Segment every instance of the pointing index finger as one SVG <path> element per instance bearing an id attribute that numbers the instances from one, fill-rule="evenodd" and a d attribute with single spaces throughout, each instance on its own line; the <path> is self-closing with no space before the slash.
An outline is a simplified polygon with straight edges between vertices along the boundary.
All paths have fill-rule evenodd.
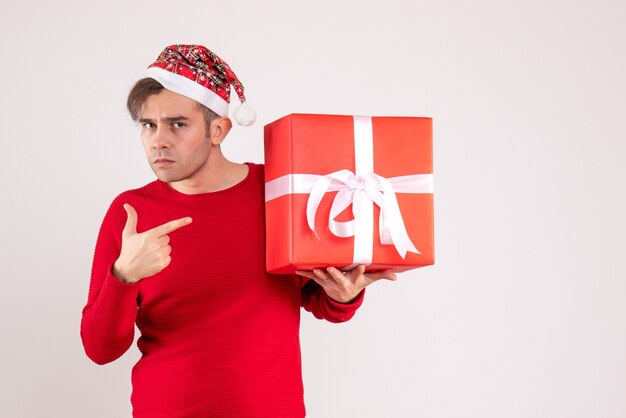
<path id="1" fill-rule="evenodd" d="M 149 232 L 157 237 L 160 237 L 168 234 L 178 229 L 191 223 L 193 218 L 187 217 L 184 218 L 182 218 L 170 221 L 166 223 L 156 227 L 148 231 Z"/>

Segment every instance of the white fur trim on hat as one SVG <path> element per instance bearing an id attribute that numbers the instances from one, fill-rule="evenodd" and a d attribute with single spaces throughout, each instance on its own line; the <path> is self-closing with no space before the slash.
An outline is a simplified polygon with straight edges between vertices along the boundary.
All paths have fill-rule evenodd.
<path id="1" fill-rule="evenodd" d="M 228 103 L 217 94 L 205 87 L 191 80 L 184 76 L 173 73 L 159 67 L 149 67 L 146 71 L 147 76 L 156 80 L 169 90 L 194 100 L 200 103 L 216 113 L 220 116 L 228 116 Z"/>

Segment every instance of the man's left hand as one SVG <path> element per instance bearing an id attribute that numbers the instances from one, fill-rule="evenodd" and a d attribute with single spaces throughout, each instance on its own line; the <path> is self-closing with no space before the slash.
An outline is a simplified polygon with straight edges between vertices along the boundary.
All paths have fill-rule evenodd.
<path id="1" fill-rule="evenodd" d="M 394 281 L 398 278 L 393 272 L 389 271 L 369 272 L 365 274 L 365 266 L 360 265 L 349 271 L 343 272 L 333 267 L 328 267 L 325 271 L 321 269 L 315 269 L 312 271 L 296 271 L 297 274 L 311 279 L 317 282 L 324 290 L 329 297 L 338 302 L 343 303 L 350 303 L 358 296 L 365 287 L 378 280 L 383 279 Z"/>

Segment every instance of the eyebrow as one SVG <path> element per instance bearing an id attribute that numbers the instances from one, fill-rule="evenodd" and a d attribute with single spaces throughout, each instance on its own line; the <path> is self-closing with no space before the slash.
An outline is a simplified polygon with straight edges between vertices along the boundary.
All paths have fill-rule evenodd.
<path id="1" fill-rule="evenodd" d="M 190 119 L 190 118 L 180 115 L 182 116 L 166 117 L 162 119 L 166 122 L 173 123 L 179 121 L 185 121 Z M 139 122 L 142 123 L 154 123 L 154 120 L 150 118 L 139 118 Z"/>

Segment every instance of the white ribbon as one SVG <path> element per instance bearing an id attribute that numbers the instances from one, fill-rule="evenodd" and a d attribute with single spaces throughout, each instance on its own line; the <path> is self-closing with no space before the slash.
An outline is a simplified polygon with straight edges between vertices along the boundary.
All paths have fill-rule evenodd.
<path id="1" fill-rule="evenodd" d="M 289 174 L 267 182 L 265 189 L 265 198 L 266 202 L 288 194 L 310 194 L 307 203 L 306 215 L 309 228 L 317 235 L 315 224 L 315 217 L 320 203 L 327 192 L 337 191 L 329 213 L 328 224 L 330 231 L 337 237 L 354 237 L 353 264 L 371 264 L 373 249 L 373 203 L 380 207 L 379 224 L 379 234 L 381 245 L 394 245 L 399 254 L 405 259 L 407 252 L 420 253 L 412 243 L 407 233 L 397 200 L 396 193 L 433 193 L 433 174 L 422 174 L 385 178 L 373 172 L 373 140 L 371 126 L 371 118 L 355 116 L 355 147 L 356 173 L 344 169 L 325 175 L 299 174 Z M 346 222 L 335 221 L 335 218 L 352 204 L 353 219 Z"/>

